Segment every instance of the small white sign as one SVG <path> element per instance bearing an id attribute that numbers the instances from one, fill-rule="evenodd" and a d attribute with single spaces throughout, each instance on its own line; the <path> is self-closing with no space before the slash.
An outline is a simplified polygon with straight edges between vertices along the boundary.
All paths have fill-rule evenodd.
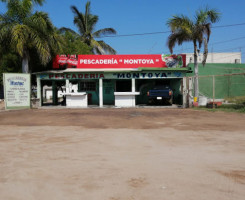
<path id="1" fill-rule="evenodd" d="M 31 79 L 30 74 L 12 73 L 5 73 L 3 74 L 4 80 L 4 90 L 5 108 L 8 109 L 17 109 L 30 108 L 31 85 Z"/>

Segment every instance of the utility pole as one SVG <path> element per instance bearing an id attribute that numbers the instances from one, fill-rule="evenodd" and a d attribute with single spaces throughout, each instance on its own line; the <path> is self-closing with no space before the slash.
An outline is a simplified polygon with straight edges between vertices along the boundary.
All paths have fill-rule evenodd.
<path id="1" fill-rule="evenodd" d="M 215 107 L 215 75 L 213 75 L 213 110 Z"/>

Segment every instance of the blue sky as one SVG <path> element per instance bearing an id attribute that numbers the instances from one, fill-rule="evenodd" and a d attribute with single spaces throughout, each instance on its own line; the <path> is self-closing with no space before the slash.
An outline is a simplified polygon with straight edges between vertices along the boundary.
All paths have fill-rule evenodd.
<path id="1" fill-rule="evenodd" d="M 192 17 L 197 9 L 207 5 L 211 8 L 217 9 L 222 15 L 221 20 L 213 26 L 245 23 L 245 15 L 244 11 L 245 7 L 245 1 L 241 0 L 173 0 L 169 1 L 163 0 L 91 0 L 91 6 L 92 14 L 95 14 L 99 16 L 99 21 L 96 29 L 111 27 L 115 29 L 119 35 L 139 33 L 160 32 L 169 30 L 165 23 L 173 14 L 183 14 Z M 164 34 L 159 34 L 128 37 L 121 37 L 103 38 L 103 40 L 112 46 L 120 54 L 167 54 L 169 51 L 166 45 L 166 41 L 169 33 Z M 235 52 L 240 51 L 245 52 L 245 24 L 241 26 L 237 26 L 222 28 L 216 28 L 212 29 L 212 33 L 209 45 L 209 52 Z M 46 0 L 43 6 L 35 9 L 47 12 L 53 23 L 56 27 L 68 27 L 74 30 L 77 30 L 73 23 L 73 18 L 74 16 L 70 8 L 74 4 L 80 11 L 84 11 L 86 0 Z M 177 46 L 174 49 L 174 53 L 188 52 L 193 52 L 192 43 L 186 43 L 181 46 Z M 0 10 L 4 11 L 4 5 L 0 3 Z M 242 40 L 238 38 L 244 37 Z"/>

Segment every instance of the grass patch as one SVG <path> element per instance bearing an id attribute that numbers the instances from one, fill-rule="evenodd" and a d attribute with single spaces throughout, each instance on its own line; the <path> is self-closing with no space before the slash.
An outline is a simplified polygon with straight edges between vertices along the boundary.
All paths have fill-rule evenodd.
<path id="1" fill-rule="evenodd" d="M 222 111 L 230 112 L 234 112 L 245 113 L 245 104 L 224 104 L 217 108 L 218 109 Z"/>
<path id="2" fill-rule="evenodd" d="M 206 110 L 211 112 L 222 111 L 226 112 L 230 112 L 245 113 L 245 96 L 240 96 L 242 97 L 225 98 L 225 101 L 229 103 L 227 104 L 222 104 L 222 105 L 218 107 L 213 109 L 214 108 L 209 108 L 202 106 L 198 107 L 194 107 L 195 110 Z"/>
<path id="3" fill-rule="evenodd" d="M 241 96 L 239 97 L 225 98 L 225 102 L 226 101 L 230 103 L 241 105 L 243 105 L 241 104 L 245 105 L 245 96 Z"/>
<path id="4" fill-rule="evenodd" d="M 213 109 L 214 108 L 198 107 L 194 107 L 195 110 L 206 110 L 211 112 L 222 111 L 226 112 L 230 112 L 245 113 L 245 104 L 224 104 L 218 107 Z"/>

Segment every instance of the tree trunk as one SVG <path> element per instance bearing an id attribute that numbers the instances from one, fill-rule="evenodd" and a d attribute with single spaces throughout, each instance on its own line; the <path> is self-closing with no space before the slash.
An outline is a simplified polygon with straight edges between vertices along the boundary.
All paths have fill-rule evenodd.
<path id="1" fill-rule="evenodd" d="M 198 101 L 199 93 L 199 88 L 198 73 L 198 54 L 199 54 L 196 43 L 194 43 L 194 97 L 198 97 L 197 98 Z"/>
<path id="2" fill-rule="evenodd" d="M 25 53 L 22 59 L 22 73 L 29 73 L 29 67 L 28 60 L 28 56 L 26 56 Z"/>

